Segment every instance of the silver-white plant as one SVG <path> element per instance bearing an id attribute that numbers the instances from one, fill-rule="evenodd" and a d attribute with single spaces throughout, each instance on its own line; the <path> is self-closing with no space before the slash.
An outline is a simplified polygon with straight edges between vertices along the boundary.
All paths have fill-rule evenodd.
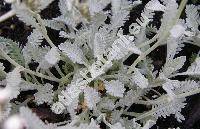
<path id="1" fill-rule="evenodd" d="M 53 0 L 6 0 L 4 1 L 11 4 L 11 11 L 0 17 L 1 22 L 14 15 L 15 15 L 27 25 L 32 27 L 33 31 L 27 39 L 27 43 L 22 47 L 17 43 L 11 40 L 0 37 L 0 55 L 1 59 L 6 60 L 13 66 L 11 71 L 6 74 L 4 64 L 0 62 L 0 84 L 6 85 L 0 89 L 0 121 L 4 129 L 84 129 L 100 129 L 100 123 L 103 122 L 107 128 L 116 129 L 149 129 L 154 125 L 159 117 L 166 117 L 173 114 L 179 123 L 185 119 L 180 110 L 186 106 L 185 101 L 187 97 L 196 94 L 200 92 L 200 83 L 198 80 L 200 77 L 200 58 L 198 54 L 195 60 L 185 72 L 178 72 L 187 60 L 186 56 L 177 57 L 176 54 L 182 50 L 183 44 L 189 43 L 200 47 L 200 32 L 198 28 L 200 24 L 199 7 L 191 4 L 187 4 L 187 0 L 181 0 L 179 6 L 176 0 L 149 0 L 140 16 L 129 27 L 129 33 L 124 36 L 122 27 L 126 21 L 130 19 L 130 11 L 143 2 L 139 0 L 132 2 L 125 0 L 85 0 L 83 4 L 76 0 L 59 0 L 58 4 L 61 15 L 52 19 L 41 19 L 40 12 L 48 6 Z M 45 103 L 51 107 L 52 112 L 59 114 L 70 114 L 70 119 L 60 123 L 52 123 L 44 122 L 37 117 L 28 107 L 29 98 L 23 102 L 18 104 L 11 100 L 18 97 L 21 91 L 35 90 L 37 91 L 34 95 L 34 102 L 38 105 Z M 166 62 L 160 71 L 155 71 L 152 61 L 148 55 L 161 45 L 167 45 L 167 50 Z M 47 27 L 60 32 L 60 37 L 64 38 L 66 41 L 57 45 L 50 39 L 46 29 Z M 160 26 L 158 29 L 150 24 L 158 11 L 163 13 Z M 128 110 L 138 103 L 147 106 L 148 111 L 144 111 L 140 113 Z M 129 66 L 125 65 L 124 61 L 133 54 L 138 55 L 138 58 Z M 28 65 L 34 62 L 38 64 L 36 70 L 31 70 Z M 175 77 L 184 75 L 189 76 L 184 81 L 180 81 Z M 147 36 L 150 33 L 156 33 L 150 40 Z M 110 10 L 104 11 L 108 4 L 112 4 Z M 166 92 L 160 92 L 156 91 L 157 87 L 161 88 Z M 181 15 L 185 10 L 186 18 L 182 19 Z M 45 46 L 41 44 L 44 40 L 49 44 Z M 150 97 L 146 94 L 154 92 L 154 95 Z M 77 24 L 81 24 L 81 28 L 77 29 Z M 50 71 L 53 67 L 54 71 Z M 107 20 L 111 22 L 104 22 Z"/>

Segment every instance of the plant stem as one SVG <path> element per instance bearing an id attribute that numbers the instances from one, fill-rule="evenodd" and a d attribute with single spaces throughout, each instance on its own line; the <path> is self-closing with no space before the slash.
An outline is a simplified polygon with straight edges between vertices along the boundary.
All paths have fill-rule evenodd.
<path id="1" fill-rule="evenodd" d="M 136 117 L 140 116 L 141 113 L 133 112 L 123 112 L 124 115 L 132 116 Z"/>
<path id="2" fill-rule="evenodd" d="M 196 94 L 200 93 L 200 87 L 199 89 L 184 93 L 177 95 L 175 99 L 179 99 L 183 98 Z M 144 113 L 144 114 L 141 115 L 136 118 L 136 120 L 140 120 L 151 115 L 156 111 L 157 111 L 157 109 L 153 109 L 149 111 Z M 169 98 L 168 97 L 167 95 L 163 95 L 162 98 L 158 98 L 157 100 L 153 101 L 150 102 L 150 101 L 146 103 L 156 104 L 160 104 L 158 103 L 165 101 L 167 102 Z M 145 103 L 144 101 L 143 103 Z"/>
<path id="3" fill-rule="evenodd" d="M 56 64 L 55 67 L 56 71 L 57 70 L 61 77 L 64 77 L 65 75 L 61 70 L 58 64 Z"/>
<path id="4" fill-rule="evenodd" d="M 196 94 L 200 93 L 200 88 L 199 88 L 195 90 L 192 90 L 194 91 L 184 93 L 177 95 L 177 98 L 183 98 Z"/>
<path id="5" fill-rule="evenodd" d="M 16 67 L 20 67 L 24 70 L 21 71 L 23 71 L 30 74 L 43 78 L 45 78 L 45 79 L 57 82 L 60 82 L 60 79 L 51 77 L 40 73 L 37 73 L 29 69 L 27 69 L 22 66 L 9 57 L 0 47 L 0 55 L 2 55 L 2 57 L 3 57 L 13 65 Z"/>
<path id="6" fill-rule="evenodd" d="M 14 10 L 10 10 L 10 11 L 6 13 L 0 17 L 0 23 L 15 15 L 15 11 Z"/>
<path id="7" fill-rule="evenodd" d="M 29 69 L 24 69 L 23 71 L 28 73 L 31 74 L 32 74 L 39 77 L 49 80 L 57 82 L 60 82 L 60 79 L 48 76 L 41 73 L 37 73 Z"/>
<path id="8" fill-rule="evenodd" d="M 35 17 L 39 24 L 40 25 L 36 24 L 36 29 L 40 30 L 40 31 L 43 35 L 47 42 L 51 47 L 56 47 L 52 41 L 49 37 L 47 33 L 47 31 L 44 24 L 43 25 L 43 21 L 40 15 L 36 13 L 29 9 L 28 11 L 34 16 L 32 17 Z M 68 62 L 73 65 L 71 66 L 75 66 L 74 65 L 71 60 L 58 49 L 59 51 L 60 57 L 61 55 L 61 60 L 66 61 L 64 62 Z"/>
<path id="9" fill-rule="evenodd" d="M 160 42 L 156 42 L 153 46 L 139 56 L 129 68 L 128 73 L 127 71 L 128 74 L 132 73 L 132 70 L 133 72 L 135 68 L 138 63 L 142 60 L 151 52 L 159 46 Z"/>
<path id="10" fill-rule="evenodd" d="M 108 123 L 105 117 L 105 116 L 104 114 L 102 119 L 105 124 L 109 127 L 111 128 L 112 126 L 109 122 Z"/>
<path id="11" fill-rule="evenodd" d="M 141 48 L 150 44 L 154 42 L 154 40 L 155 42 L 158 37 L 159 37 L 157 33 L 153 38 L 145 42 L 140 44 L 138 47 L 139 48 Z"/>
<path id="12" fill-rule="evenodd" d="M 44 37 L 47 41 L 51 47 L 56 47 L 53 43 L 49 37 L 47 33 L 47 31 L 44 24 L 43 25 L 43 20 L 41 18 L 39 14 L 35 14 L 37 15 L 35 16 L 37 20 L 40 25 L 40 28 L 42 33 Z"/>
<path id="13" fill-rule="evenodd" d="M 32 17 L 36 17 L 35 18 L 39 24 L 40 25 L 36 24 L 36 29 L 40 30 L 40 31 L 43 35 L 44 37 L 51 47 L 56 47 L 53 43 L 49 37 L 47 33 L 47 31 L 44 24 L 43 25 L 43 21 L 40 15 L 36 13 L 30 9 L 27 10 L 34 16 Z"/>
<path id="14" fill-rule="evenodd" d="M 46 69 L 45 72 L 46 72 L 48 76 L 55 77 L 55 75 L 49 70 L 51 69 Z"/>
<path id="15" fill-rule="evenodd" d="M 168 38 L 169 34 L 169 32 L 174 25 L 176 24 L 179 19 L 179 16 L 180 18 L 182 12 L 185 7 L 186 4 L 188 0 L 182 0 L 178 10 L 177 14 L 175 18 L 169 25 L 163 33 L 159 34 L 161 36 L 155 44 L 150 48 L 138 57 L 134 62 L 129 68 L 128 72 L 127 72 L 128 74 L 132 73 L 135 69 L 136 65 L 142 60 L 151 52 L 157 48 L 162 42 Z M 147 44 L 149 43 L 151 42 L 147 42 Z M 153 42 L 153 39 L 152 40 Z"/>
<path id="16" fill-rule="evenodd" d="M 51 47 L 56 47 L 52 41 L 49 37 L 47 33 L 47 31 L 44 24 L 43 25 L 43 21 L 40 15 L 30 10 L 29 10 L 31 14 L 35 17 L 39 24 L 40 25 L 36 26 L 38 30 L 40 30 L 46 40 Z M 59 50 L 60 55 L 65 58 L 67 59 L 62 61 L 69 62 L 71 64 L 73 65 L 71 66 L 74 66 L 70 59 L 60 51 Z"/>

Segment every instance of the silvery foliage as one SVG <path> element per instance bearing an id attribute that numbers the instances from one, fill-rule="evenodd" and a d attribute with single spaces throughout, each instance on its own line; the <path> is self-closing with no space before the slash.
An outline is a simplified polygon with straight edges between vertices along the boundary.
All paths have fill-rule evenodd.
<path id="1" fill-rule="evenodd" d="M 61 14 L 60 16 L 50 19 L 42 19 L 39 14 L 44 9 L 54 0 L 35 0 L 29 1 L 11 0 L 13 1 L 5 0 L 12 4 L 12 10 L 14 10 L 17 17 L 27 25 L 33 28 L 32 33 L 28 36 L 26 45 L 20 48 L 11 40 L 0 37 L 0 50 L 1 58 L 7 60 L 14 66 L 10 72 L 6 73 L 4 64 L 0 62 L 0 73 L 1 85 L 6 85 L 1 90 L 0 99 L 1 109 L 1 116 L 0 121 L 3 122 L 8 117 L 6 123 L 17 124 L 12 127 L 26 127 L 29 129 L 100 129 L 100 123 L 103 122 L 111 129 L 149 129 L 154 125 L 159 117 L 166 117 L 173 114 L 179 123 L 186 119 L 180 112 L 185 106 L 186 97 L 200 92 L 200 85 L 198 80 L 200 76 L 200 58 L 198 53 L 192 65 L 186 70 L 181 72 L 180 71 L 189 57 L 176 55 L 184 48 L 184 44 L 189 43 L 200 47 L 200 32 L 198 28 L 200 22 L 199 11 L 200 7 L 190 4 L 185 7 L 186 18 L 182 20 L 179 16 L 186 0 L 183 0 L 179 6 L 175 0 L 151 0 L 147 3 L 139 18 L 129 26 L 129 33 L 124 35 L 122 27 L 131 17 L 129 15 L 131 10 L 143 2 L 139 0 L 132 2 L 125 0 L 87 0 L 83 3 L 79 3 L 75 0 L 59 0 L 58 4 Z M 51 108 L 52 112 L 59 114 L 70 114 L 70 121 L 63 121 L 63 124 L 56 123 L 52 124 L 43 121 L 27 107 L 27 103 L 33 99 L 37 105 L 46 104 Z M 148 54 L 160 45 L 166 45 L 167 49 L 166 62 L 160 70 L 156 71 Z M 23 102 L 16 105 L 12 100 L 18 97 L 21 91 L 35 90 L 34 98 L 29 98 Z M 65 41 L 56 46 L 50 39 L 47 32 L 46 27 L 56 30 Z M 128 109 L 134 104 L 141 104 L 149 107 L 142 113 L 132 112 Z M 162 12 L 161 26 L 158 28 L 150 24 L 155 16 L 155 12 Z M 124 61 L 132 54 L 138 55 L 138 59 L 130 66 L 125 65 Z M 175 78 L 177 76 L 187 75 L 190 77 L 181 82 Z M 29 66 L 34 62 L 37 68 L 30 70 Z M 146 36 L 150 34 L 156 34 L 151 40 Z M 165 92 L 156 91 L 157 87 L 162 88 Z M 111 8 L 106 10 L 105 9 L 111 2 Z M 12 118 L 12 113 L 19 115 Z M 147 93 L 154 93 L 150 97 Z M 77 25 L 82 25 L 78 30 Z M 49 43 L 49 45 L 44 45 L 44 42 Z M 151 47 L 149 44 L 156 43 Z M 16 120 L 18 124 L 14 123 Z"/>

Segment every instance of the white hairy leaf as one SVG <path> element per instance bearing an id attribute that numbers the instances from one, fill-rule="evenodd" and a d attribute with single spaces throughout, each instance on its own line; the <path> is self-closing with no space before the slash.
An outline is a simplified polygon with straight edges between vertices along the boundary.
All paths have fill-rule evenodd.
<path id="1" fill-rule="evenodd" d="M 58 17 L 53 19 L 54 20 L 58 22 L 60 22 L 64 23 L 64 24 L 72 27 L 75 28 L 76 24 L 76 22 L 73 18 L 67 17 L 61 15 L 61 16 Z"/>
<path id="2" fill-rule="evenodd" d="M 182 36 L 184 34 L 185 30 L 185 29 L 182 25 L 178 24 L 174 26 L 173 27 L 170 31 L 171 37 L 178 38 Z"/>
<path id="3" fill-rule="evenodd" d="M 113 65 L 111 61 L 106 61 L 98 60 L 92 64 L 89 68 L 89 70 L 91 74 L 92 78 L 95 78 L 105 73 L 107 70 L 108 69 Z"/>
<path id="4" fill-rule="evenodd" d="M 33 16 L 29 11 L 29 8 L 23 3 L 19 4 L 21 5 L 16 4 L 18 5 L 13 5 L 12 7 L 15 11 L 16 14 L 19 19 L 20 20 L 24 22 L 25 24 L 30 25 L 33 27 L 36 27 L 37 25 L 37 24 L 36 20 Z"/>
<path id="5" fill-rule="evenodd" d="M 174 85 L 178 85 L 179 81 L 167 81 L 167 82 L 163 84 L 162 88 L 166 91 L 170 98 L 173 100 L 175 99 L 176 95 L 173 91 L 174 91 Z"/>
<path id="6" fill-rule="evenodd" d="M 103 98 L 99 103 L 98 107 L 103 109 L 112 110 L 115 108 L 115 102 L 111 99 L 107 98 Z"/>
<path id="7" fill-rule="evenodd" d="M 84 62 L 85 58 L 83 52 L 79 47 L 77 44 L 71 44 L 70 42 L 66 42 L 64 43 L 63 43 L 59 45 L 59 49 L 65 53 L 63 54 L 65 54 L 73 61 L 71 62 L 82 64 L 86 63 Z"/>
<path id="8" fill-rule="evenodd" d="M 121 8 L 121 2 L 122 4 L 121 0 L 111 0 L 112 8 L 113 13 L 114 13 L 118 12 Z"/>
<path id="9" fill-rule="evenodd" d="M 35 115 L 37 114 L 32 113 L 32 112 L 29 108 L 25 107 L 22 107 L 18 110 L 20 110 L 20 116 L 25 119 L 26 124 L 27 122 L 28 127 L 30 127 L 30 129 L 44 129 L 49 127 L 44 123 L 42 122 L 44 121 L 40 120 L 38 116 Z"/>
<path id="10" fill-rule="evenodd" d="M 105 41 L 104 36 L 100 33 L 96 33 L 94 39 L 94 57 L 100 58 L 99 57 L 103 56 L 103 55 L 105 52 L 107 44 Z"/>
<path id="11" fill-rule="evenodd" d="M 109 60 L 118 60 L 124 57 L 130 53 L 128 52 L 130 52 L 140 55 L 141 53 L 141 52 L 135 45 L 132 41 L 128 40 L 125 36 L 118 33 L 118 34 L 120 38 L 115 40 L 113 44 L 112 43 L 112 47 L 109 52 L 108 57 Z"/>
<path id="12" fill-rule="evenodd" d="M 125 106 L 129 106 L 133 104 L 133 103 L 137 101 L 138 94 L 137 91 L 131 90 L 129 90 L 129 91 L 125 93 L 127 94 L 116 103 L 116 108 L 118 106 L 122 107 Z"/>
<path id="13" fill-rule="evenodd" d="M 10 98 L 11 93 L 11 89 L 7 88 L 0 88 L 0 101 L 1 105 L 3 103 L 9 102 L 8 101 Z M 1 117 L 0 120 L 1 122 Z"/>
<path id="14" fill-rule="evenodd" d="M 21 67 L 16 67 L 13 71 L 8 73 L 6 79 L 7 85 L 6 83 L 6 88 L 12 89 L 11 90 L 11 94 L 10 99 L 16 98 L 19 94 L 20 93 L 19 89 L 19 85 L 21 81 L 21 76 L 20 71 L 22 70 Z"/>
<path id="15" fill-rule="evenodd" d="M 51 49 L 45 56 L 45 60 L 50 64 L 55 65 L 60 59 L 60 55 L 58 51 L 57 47 L 55 47 L 51 48 Z"/>
<path id="16" fill-rule="evenodd" d="M 43 40 L 44 37 L 43 36 L 41 32 L 36 29 L 34 29 L 30 35 L 29 35 L 27 39 L 28 39 L 28 43 L 36 45 L 40 45 Z"/>
<path id="17" fill-rule="evenodd" d="M 63 113 L 63 111 L 67 108 L 63 105 L 65 104 L 62 104 L 62 103 L 58 101 L 59 102 L 54 103 L 51 107 L 52 112 L 56 113 L 54 114 L 59 114 Z"/>
<path id="18" fill-rule="evenodd" d="M 148 79 L 144 77 L 146 76 L 142 75 L 138 69 L 135 69 L 135 70 L 132 77 L 132 82 L 136 84 L 138 86 L 143 89 L 146 88 L 147 88 L 149 83 L 148 84 Z"/>
<path id="19" fill-rule="evenodd" d="M 163 5 L 157 0 L 153 0 L 149 1 L 146 5 L 146 8 L 154 11 L 163 11 L 164 12 L 166 7 Z"/>
<path id="20" fill-rule="evenodd" d="M 84 97 L 86 101 L 87 105 L 90 109 L 94 109 L 92 108 L 97 106 L 95 105 L 100 101 L 100 97 L 99 94 L 94 88 L 86 87 L 84 90 Z"/>
<path id="21" fill-rule="evenodd" d="M 95 119 L 91 119 L 91 122 L 89 124 L 81 123 L 79 127 L 75 128 L 72 127 L 72 129 L 100 129 L 100 126 L 93 120 Z"/>
<path id="22" fill-rule="evenodd" d="M 62 23 L 58 21 L 54 20 L 50 20 L 46 19 L 47 20 L 43 20 L 44 25 L 51 28 L 51 29 L 58 30 L 58 31 L 64 28 L 66 28 L 64 24 L 65 23 Z"/>
<path id="23" fill-rule="evenodd" d="M 165 117 L 172 115 L 170 114 L 174 114 L 176 119 L 180 122 L 186 119 L 184 117 L 181 113 L 181 109 L 185 107 L 186 103 L 184 103 L 185 99 L 176 99 L 173 101 L 171 101 L 167 103 L 166 102 L 160 103 L 156 105 L 154 105 L 152 110 L 156 112 L 153 113 L 153 116 L 156 118 L 163 116 L 161 117 L 167 118 Z"/>
<path id="24" fill-rule="evenodd" d="M 187 5 L 186 8 L 185 13 L 186 11 L 186 17 L 187 15 L 186 22 L 187 26 L 193 30 L 195 33 L 198 29 L 198 27 L 200 23 L 198 22 L 200 19 L 200 17 L 198 11 L 198 7 L 194 5 Z"/>
<path id="25" fill-rule="evenodd" d="M 34 29 L 32 33 L 28 36 L 28 41 L 26 45 L 26 47 L 25 45 L 22 51 L 25 61 L 27 64 L 31 62 L 31 60 L 33 60 L 39 63 L 40 62 L 42 62 L 44 55 L 47 53 L 48 49 L 49 48 L 45 47 L 42 48 L 38 46 L 41 45 L 42 40 L 43 42 L 43 37 L 41 33 L 38 30 Z"/>
<path id="26" fill-rule="evenodd" d="M 176 95 L 185 93 L 194 91 L 200 87 L 199 84 L 200 83 L 193 80 L 180 81 L 176 80 L 168 80 L 167 82 L 163 84 L 163 88 L 165 89 L 167 93 L 170 93 L 167 95 L 170 95 L 170 97 L 175 98 L 176 96 Z"/>
<path id="27" fill-rule="evenodd" d="M 89 0 L 89 10 L 91 15 L 95 15 L 93 14 L 98 13 L 102 11 L 109 2 L 110 4 L 110 0 Z"/>
<path id="28" fill-rule="evenodd" d="M 48 7 L 47 6 L 53 2 L 55 0 L 37 0 L 38 4 L 37 9 L 39 12 L 44 9 Z"/>
<path id="29" fill-rule="evenodd" d="M 53 104 L 51 108 L 54 113 L 59 114 L 63 113 L 63 112 L 67 107 L 67 109 L 70 113 L 71 116 L 75 115 L 74 109 L 76 109 L 78 105 L 79 99 L 79 95 L 83 90 L 86 85 L 87 85 L 87 81 L 86 81 L 81 78 L 74 78 L 70 84 L 68 84 L 67 88 L 64 90 L 62 90 L 60 95 L 58 95 L 58 97 L 59 101 Z"/>
<path id="30" fill-rule="evenodd" d="M 163 74 L 167 77 L 168 77 L 174 73 L 178 70 L 182 68 L 186 60 L 186 57 L 184 56 L 180 56 L 182 57 L 178 57 L 174 59 L 171 59 L 167 60 L 162 70 Z"/>
<path id="31" fill-rule="evenodd" d="M 149 129 L 154 125 L 157 123 L 155 121 L 150 119 L 151 120 L 148 120 L 142 128 L 143 129 Z"/>
<path id="32" fill-rule="evenodd" d="M 28 126 L 25 120 L 23 119 L 25 118 L 21 118 L 21 117 L 17 115 L 12 115 L 14 116 L 9 117 L 5 122 L 3 125 L 3 129 L 18 129 L 27 128 Z"/>
<path id="33" fill-rule="evenodd" d="M 0 80 L 4 78 L 6 76 L 6 72 L 4 71 L 5 67 L 4 68 L 3 63 L 0 63 Z"/>
<path id="34" fill-rule="evenodd" d="M 124 25 L 124 24 L 129 18 L 129 11 L 125 10 L 121 10 L 116 12 L 115 12 L 111 18 L 111 27 L 114 29 L 116 29 Z"/>
<path id="35" fill-rule="evenodd" d="M 161 33 L 165 32 L 166 29 L 172 29 L 170 28 L 169 28 L 171 24 L 171 23 L 174 19 L 176 16 L 178 9 L 178 5 L 175 0 L 165 0 L 167 1 L 162 0 L 165 5 L 166 8 L 164 14 L 163 13 L 162 23 L 159 29 L 159 34 L 163 34 Z"/>
<path id="36" fill-rule="evenodd" d="M 53 85 L 52 85 L 48 83 L 47 84 L 43 85 L 45 86 L 39 85 L 37 87 L 38 92 L 34 94 L 36 103 L 39 105 L 45 103 L 51 104 L 53 101 L 53 96 L 54 94 L 52 89 L 53 87 Z"/>
<path id="37" fill-rule="evenodd" d="M 109 128 L 113 129 L 124 129 L 126 128 L 122 126 L 121 123 L 117 122 L 119 123 L 116 123 Z"/>
<path id="38" fill-rule="evenodd" d="M 167 39 L 167 56 L 166 60 L 173 59 L 175 55 L 179 53 L 182 49 L 184 46 L 185 45 L 181 42 L 183 41 L 178 38 L 170 37 Z"/>
<path id="39" fill-rule="evenodd" d="M 124 84 L 118 80 L 113 80 L 109 81 L 104 81 L 106 90 L 107 90 L 107 93 L 113 96 L 118 97 L 123 97 L 124 91 L 125 91 Z"/>
<path id="40" fill-rule="evenodd" d="M 195 60 L 194 64 L 193 62 L 192 64 L 188 69 L 187 71 L 182 73 L 178 73 L 177 75 L 187 75 L 196 76 L 200 76 L 200 57 L 197 57 Z"/>

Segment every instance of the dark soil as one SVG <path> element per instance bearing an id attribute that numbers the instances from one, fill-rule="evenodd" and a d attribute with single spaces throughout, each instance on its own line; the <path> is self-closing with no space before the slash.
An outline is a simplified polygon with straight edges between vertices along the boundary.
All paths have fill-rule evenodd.
<path id="1" fill-rule="evenodd" d="M 198 94 L 187 98 L 187 103 L 188 103 L 184 109 L 182 111 L 186 119 L 186 120 L 181 123 L 177 122 L 175 118 L 172 116 L 166 118 L 166 119 L 162 118 L 158 118 L 157 125 L 152 127 L 152 129 L 167 129 L 170 127 L 179 127 L 182 129 L 200 129 L 200 95 Z M 0 36 L 11 39 L 18 42 L 22 45 L 23 45 L 27 42 L 27 38 L 30 34 L 32 30 L 32 28 L 28 26 L 27 26 L 22 22 L 18 20 L 16 16 L 15 16 L 1 23 L 0 24 Z M 65 118 L 69 116 L 57 115 L 48 110 L 46 105 L 37 106 L 33 103 L 29 103 L 30 109 L 31 107 L 34 112 L 36 112 L 39 117 L 44 120 L 48 120 L 50 122 L 58 122 L 64 120 Z M 150 53 L 150 57 L 153 59 L 153 63 L 155 67 L 155 69 L 160 69 L 163 65 L 165 62 L 166 50 L 166 46 L 162 46 L 158 48 L 154 51 L 155 52 Z M 55 0 L 47 9 L 43 10 L 41 14 L 43 19 L 48 19 L 59 16 L 60 15 L 57 3 L 58 0 Z M 183 55 L 187 56 L 187 60 L 186 64 L 182 70 L 186 69 L 189 65 L 189 59 L 193 53 L 197 53 L 200 49 L 195 46 L 189 45 L 186 45 L 179 55 Z M 48 31 L 49 35 L 53 42 L 58 43 L 60 43 L 64 41 L 58 37 L 59 32 L 52 30 L 48 29 Z M 2 15 L 8 11 L 10 10 L 10 6 L 6 4 L 3 3 L 3 0 L 0 0 L 0 15 Z M 136 12 L 131 13 L 131 19 L 135 19 L 140 13 L 142 11 L 143 5 L 142 5 L 137 8 L 133 10 Z M 27 92 L 21 93 L 18 101 L 22 101 L 24 100 L 32 94 L 34 93 L 34 91 L 31 91 Z M 131 62 L 137 57 L 131 56 L 126 62 L 127 64 L 131 64 Z M 127 30 L 127 26 L 134 21 L 129 21 L 124 25 L 125 32 L 125 34 Z M 159 26 L 159 21 L 152 23 Z M 143 3 L 147 3 L 149 1 L 147 0 L 143 0 Z M 196 2 L 197 5 L 200 2 Z M 159 19 L 160 17 L 159 13 L 158 15 Z M 183 78 L 178 78 L 181 79 L 185 79 Z"/>

